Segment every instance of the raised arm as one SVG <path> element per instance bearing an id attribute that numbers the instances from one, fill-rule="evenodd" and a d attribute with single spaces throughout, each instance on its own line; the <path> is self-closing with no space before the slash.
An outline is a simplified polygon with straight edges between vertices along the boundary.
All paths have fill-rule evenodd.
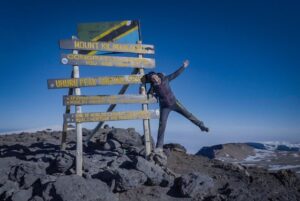
<path id="1" fill-rule="evenodd" d="M 170 81 L 174 79 L 180 75 L 189 64 L 189 61 L 187 60 L 186 59 L 183 63 L 183 65 L 181 67 L 171 74 L 167 75 L 166 78 Z"/>

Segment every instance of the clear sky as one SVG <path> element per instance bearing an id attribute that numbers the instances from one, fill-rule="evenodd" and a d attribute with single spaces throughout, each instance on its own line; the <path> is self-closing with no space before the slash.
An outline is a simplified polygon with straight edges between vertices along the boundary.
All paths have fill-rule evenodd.
<path id="1" fill-rule="evenodd" d="M 197 127 L 176 113 L 171 113 L 166 132 L 166 141 L 180 142 L 192 150 L 197 150 L 199 146 L 223 142 L 242 141 L 275 140 L 300 141 L 300 5 L 299 1 L 180 1 L 112 1 L 29 1 L 10 1 L 0 2 L 0 50 L 1 56 L 0 79 L 0 131 L 4 131 L 61 125 L 64 109 L 62 105 L 62 95 L 67 93 L 67 89 L 55 90 L 47 90 L 46 80 L 50 78 L 69 78 L 71 67 L 60 64 L 59 60 L 61 51 L 58 46 L 58 40 L 69 38 L 76 33 L 77 23 L 138 19 L 141 21 L 143 41 L 146 44 L 154 44 L 156 51 L 155 57 L 157 65 L 156 70 L 167 74 L 173 72 L 186 58 L 190 60 L 190 65 L 181 76 L 172 82 L 173 91 L 184 106 L 206 123 L 211 130 L 209 135 L 201 133 Z M 81 76 L 99 76 L 109 74 L 128 74 L 132 69 L 116 69 L 101 67 L 81 67 Z M 82 89 L 82 94 L 115 94 L 119 87 L 106 88 Z M 142 123 L 134 121 L 112 123 L 117 127 L 135 127 L 140 131 Z M 83 107 L 83 111 L 105 111 L 105 106 Z M 158 121 L 154 120 L 152 124 L 152 130 L 155 138 Z M 122 106 L 119 110 L 128 110 L 131 106 Z M 138 88 L 132 88 L 130 92 L 135 93 Z M 88 128 L 95 124 L 86 124 Z M 155 104 L 152 108 L 158 108 Z"/>

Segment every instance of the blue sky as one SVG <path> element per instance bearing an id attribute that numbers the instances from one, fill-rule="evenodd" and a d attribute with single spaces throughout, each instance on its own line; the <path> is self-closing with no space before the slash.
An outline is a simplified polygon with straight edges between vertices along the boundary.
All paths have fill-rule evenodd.
<path id="1" fill-rule="evenodd" d="M 299 58 L 300 48 L 300 4 L 296 1 L 166 1 L 115 1 L 111 2 L 97 1 L 1 1 L 0 6 L 0 23 L 1 27 L 0 38 L 1 49 L 0 86 L 1 95 L 0 104 L 0 131 L 6 131 L 49 126 L 61 124 L 63 111 L 62 96 L 67 93 L 67 89 L 57 90 L 47 90 L 46 80 L 50 78 L 66 78 L 70 76 L 71 67 L 61 65 L 59 61 L 61 51 L 58 47 L 58 40 L 69 38 L 76 33 L 77 23 L 137 19 L 141 21 L 143 41 L 146 44 L 154 44 L 156 49 L 155 57 L 158 71 L 172 73 L 187 57 L 190 61 L 190 65 L 182 75 L 172 82 L 173 90 L 180 101 L 193 113 L 206 123 L 211 130 L 209 135 L 203 134 L 193 124 L 174 112 L 170 116 L 166 132 L 166 141 L 180 142 L 189 147 L 195 147 L 223 142 L 240 141 L 275 140 L 300 141 L 300 62 Z M 99 76 L 109 74 L 128 74 L 132 69 L 122 69 L 81 67 L 81 76 Z M 82 89 L 82 94 L 115 94 L 119 87 L 92 89 Z M 115 122 L 111 125 L 122 127 L 135 127 L 140 131 L 142 123 L 135 121 Z M 106 107 L 101 106 L 83 107 L 83 111 L 104 111 Z M 139 106 L 119 106 L 118 110 L 139 109 Z M 152 123 L 153 134 L 155 138 L 158 123 L 156 119 Z M 129 92 L 135 93 L 138 87 L 132 87 Z M 88 128 L 95 124 L 86 124 Z M 157 108 L 157 104 L 150 107 Z"/>

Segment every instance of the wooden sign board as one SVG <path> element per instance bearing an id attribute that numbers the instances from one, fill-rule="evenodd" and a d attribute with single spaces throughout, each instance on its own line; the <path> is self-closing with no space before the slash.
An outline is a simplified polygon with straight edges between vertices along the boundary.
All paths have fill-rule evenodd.
<path id="1" fill-rule="evenodd" d="M 139 103 L 143 103 L 147 104 L 156 103 L 157 101 L 153 96 L 139 95 L 107 95 L 89 96 L 85 96 L 81 95 L 83 96 L 64 96 L 63 99 L 63 104 L 66 105 L 87 105 L 108 104 L 126 104 Z"/>
<path id="2" fill-rule="evenodd" d="M 63 79 L 49 79 L 48 82 L 48 89 L 67 88 L 91 87 L 95 86 L 116 85 L 138 84 L 142 84 L 141 80 L 142 76 L 140 75 L 128 75 L 124 76 L 117 76 L 103 77 L 87 78 L 83 78 Z"/>
<path id="3" fill-rule="evenodd" d="M 64 49 L 87 50 L 105 51 L 112 52 L 126 52 L 130 53 L 149 54 L 154 54 L 154 46 L 152 45 L 132 44 L 126 44 L 107 42 L 89 42 L 77 40 L 60 40 L 60 48 Z"/>
<path id="4" fill-rule="evenodd" d="M 147 111 L 136 111 L 116 112 L 109 112 L 89 113 L 80 113 L 64 114 L 64 121 L 67 123 L 72 123 L 91 122 L 112 121 L 121 120 L 126 120 L 143 119 L 147 119 L 158 118 L 159 116 L 159 110 L 149 110 Z"/>
<path id="5" fill-rule="evenodd" d="M 62 54 L 61 56 L 61 60 L 62 64 L 77 65 L 101 66 L 107 66 L 122 67 L 143 68 L 154 68 L 155 66 L 155 61 L 154 59 L 146 58 L 123 57 L 114 56 L 104 56 L 94 55 L 74 54 Z"/>

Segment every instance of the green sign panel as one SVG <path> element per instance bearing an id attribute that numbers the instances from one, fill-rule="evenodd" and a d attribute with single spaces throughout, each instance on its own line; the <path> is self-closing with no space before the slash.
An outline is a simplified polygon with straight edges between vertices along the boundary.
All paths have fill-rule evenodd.
<path id="1" fill-rule="evenodd" d="M 106 22 L 90 23 L 82 23 L 78 25 L 77 30 L 79 40 L 96 42 L 99 41 L 111 42 L 118 43 L 135 44 L 140 40 L 139 27 L 139 22 L 136 20 L 125 20 L 121 21 Z M 101 53 L 94 50 L 92 51 L 80 51 L 80 53 L 85 54 L 101 54 Z"/>

